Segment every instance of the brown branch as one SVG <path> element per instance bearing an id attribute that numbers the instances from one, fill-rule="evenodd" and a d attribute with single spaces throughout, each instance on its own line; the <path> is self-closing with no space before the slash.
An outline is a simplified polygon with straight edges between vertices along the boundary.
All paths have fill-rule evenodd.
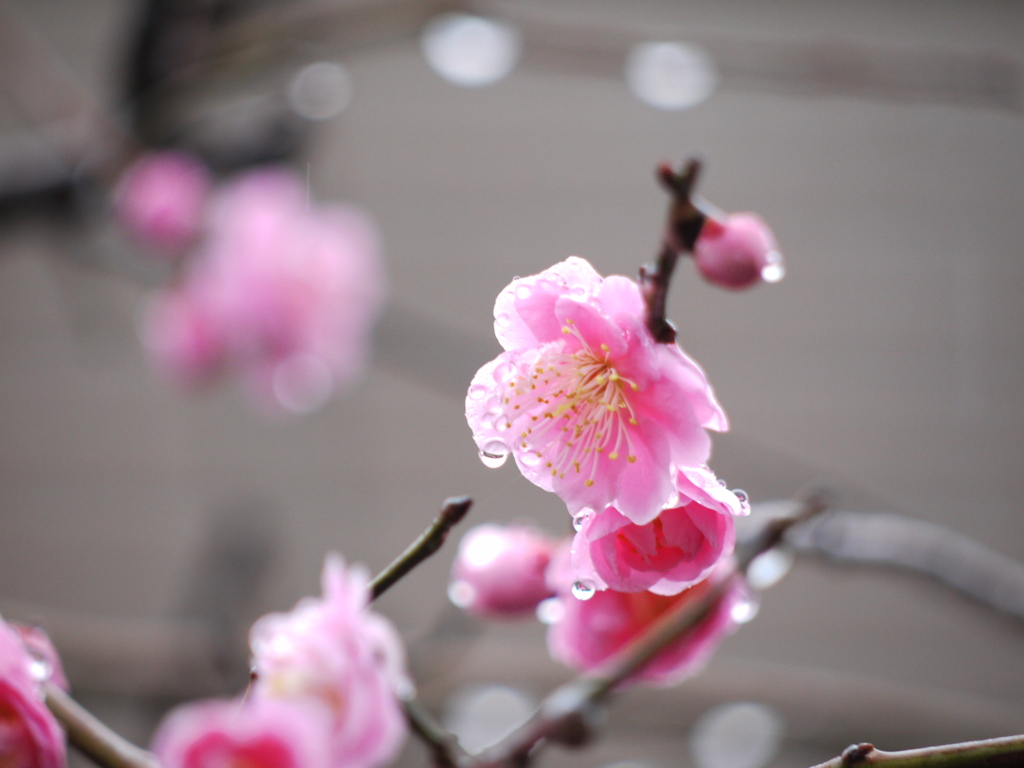
<path id="1" fill-rule="evenodd" d="M 457 737 L 448 731 L 415 699 L 406 699 L 402 704 L 411 729 L 429 748 L 433 756 L 435 764 L 439 768 L 456 768 L 467 764 L 471 759 L 459 743 Z"/>
<path id="2" fill-rule="evenodd" d="M 372 600 L 377 598 L 420 563 L 436 552 L 443 544 L 451 528 L 463 519 L 472 505 L 472 500 L 468 497 L 453 497 L 446 500 L 439 515 L 424 532 L 394 561 L 373 579 L 370 585 Z"/>
<path id="3" fill-rule="evenodd" d="M 701 170 L 701 163 L 695 158 L 690 158 L 678 173 L 667 164 L 660 165 L 657 170 L 658 179 L 672 196 L 660 252 L 654 265 L 644 265 L 640 270 L 640 282 L 647 307 L 646 324 L 655 340 L 661 343 L 674 343 L 676 330 L 666 318 L 666 302 L 672 276 L 679 254 L 692 252 L 697 238 L 708 216 L 700 200 L 694 195 L 694 189 Z"/>
<path id="4" fill-rule="evenodd" d="M 884 766 L 888 768 L 1015 768 L 1024 764 L 1024 734 L 1006 737 L 895 752 L 887 752 L 875 749 L 870 743 L 853 744 L 838 757 L 820 764 L 814 768 L 868 768 L 872 766 Z"/>
<path id="5" fill-rule="evenodd" d="M 137 747 L 121 737 L 101 722 L 58 687 L 48 682 L 43 685 L 46 704 L 66 732 L 69 743 L 98 764 L 107 768 L 159 768 L 159 763 L 153 754 Z"/>
<path id="6" fill-rule="evenodd" d="M 644 635 L 605 665 L 598 675 L 582 676 L 556 689 L 546 698 L 537 712 L 529 721 L 497 744 L 476 756 L 470 764 L 471 768 L 521 768 L 544 743 L 554 742 L 576 747 L 589 740 L 592 724 L 599 712 L 599 706 L 623 682 L 640 670 L 668 645 L 697 627 L 714 612 L 718 603 L 745 573 L 751 563 L 757 556 L 779 544 L 788 529 L 824 511 L 829 505 L 828 494 L 819 490 L 801 496 L 802 510 L 793 517 L 772 520 L 739 551 L 731 572 L 701 597 L 664 616 Z"/>

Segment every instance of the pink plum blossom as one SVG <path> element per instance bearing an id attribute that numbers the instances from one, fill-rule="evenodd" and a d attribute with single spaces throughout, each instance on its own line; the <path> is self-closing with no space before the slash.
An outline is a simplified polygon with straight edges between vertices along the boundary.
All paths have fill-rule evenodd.
<path id="1" fill-rule="evenodd" d="M 473 614 L 497 617 L 530 614 L 541 601 L 554 595 L 545 582 L 545 573 L 557 543 L 532 527 L 520 525 L 504 526 L 485 524 L 472 528 L 462 537 L 452 569 L 449 597 L 460 607 Z"/>
<path id="2" fill-rule="evenodd" d="M 35 673 L 41 658 L 35 658 L 25 646 L 17 630 L 0 619 L 0 764 L 7 768 L 63 768 L 66 761 L 64 735 L 56 720 L 45 704 L 39 678 L 46 676 Z"/>
<path id="3" fill-rule="evenodd" d="M 331 768 L 329 749 L 330 715 L 327 707 L 314 700 L 280 701 L 268 699 L 251 698 L 244 702 L 223 700 L 199 702 L 178 707 L 165 717 L 154 736 L 152 748 L 163 768 L 224 768 L 228 766 L 251 768 Z"/>
<path id="4" fill-rule="evenodd" d="M 586 516 L 573 542 L 572 560 L 577 579 L 598 589 L 610 589 L 621 592 L 638 592 L 646 590 L 663 595 L 675 595 L 706 578 L 720 560 L 732 553 L 735 543 L 734 517 L 747 511 L 733 493 L 720 485 L 711 471 L 703 468 L 679 469 L 676 479 L 679 501 L 678 506 L 664 510 L 652 521 L 643 525 L 632 523 L 611 505 L 598 514 Z"/>
<path id="5" fill-rule="evenodd" d="M 761 217 L 752 213 L 738 213 L 728 215 L 722 220 L 710 218 L 704 224 L 694 246 L 694 257 L 698 269 L 705 279 L 722 287 L 738 290 L 749 287 L 759 281 L 776 282 L 784 276 L 783 260 L 771 230 Z"/>
<path id="6" fill-rule="evenodd" d="M 35 679 L 49 681 L 66 692 L 70 691 L 70 686 L 63 669 L 59 656 L 48 635 L 43 629 L 37 626 L 29 626 L 13 622 L 9 625 L 17 633 L 24 647 L 32 658 L 31 670 Z"/>
<path id="7" fill-rule="evenodd" d="M 205 208 L 211 185 L 210 174 L 203 163 L 191 155 L 176 151 L 159 151 L 143 155 L 123 175 L 114 193 L 114 205 L 116 216 L 124 227 L 148 245 L 179 255 L 197 238 L 201 227 Z"/>
<path id="8" fill-rule="evenodd" d="M 557 555 L 548 576 L 557 583 L 562 604 L 561 618 L 549 627 L 547 637 L 548 651 L 554 659 L 580 672 L 595 671 L 634 642 L 665 614 L 704 595 L 716 579 L 714 575 L 675 595 L 659 595 L 649 591 L 635 592 L 597 591 L 584 600 L 572 595 L 566 575 L 572 572 L 566 565 L 567 556 L 559 564 Z M 721 641 L 735 626 L 731 610 L 742 598 L 741 587 L 736 587 L 727 592 L 707 619 L 664 649 L 630 681 L 670 687 L 696 674 L 703 668 Z"/>
<path id="9" fill-rule="evenodd" d="M 209 382 L 223 372 L 238 372 L 258 402 L 291 411 L 308 412 L 323 404 L 337 386 L 350 382 L 364 370 L 369 351 L 370 334 L 383 299 L 384 286 L 375 230 L 369 218 L 347 206 L 308 204 L 304 182 L 290 170 L 276 169 L 250 172 L 217 192 L 211 199 L 207 234 L 177 286 L 158 293 L 151 303 L 143 335 L 158 367 L 179 383 L 198 384 Z"/>
<path id="10" fill-rule="evenodd" d="M 514 281 L 500 293 L 494 309 L 496 336 L 506 351 L 476 372 L 466 399 L 467 419 L 482 456 L 512 453 L 522 473 L 535 484 L 560 496 L 574 516 L 583 508 L 601 509 L 611 505 L 632 522 L 645 525 L 674 500 L 674 467 L 703 465 L 711 451 L 707 429 L 727 430 L 727 421 L 701 368 L 674 344 L 656 344 L 645 325 L 645 305 L 636 282 L 621 276 L 601 277 L 585 260 L 573 256 L 539 274 Z"/>
<path id="11" fill-rule="evenodd" d="M 335 768 L 370 768 L 385 764 L 396 755 L 406 736 L 406 722 L 395 692 L 409 685 L 405 670 L 403 645 L 396 631 L 385 618 L 369 610 L 368 574 L 361 568 L 347 569 L 338 555 L 328 555 L 322 577 L 323 598 L 305 598 L 289 613 L 268 614 L 257 621 L 249 633 L 257 678 L 253 693 L 257 697 L 287 700 L 311 698 L 325 704 L 332 714 L 331 741 L 331 765 Z"/>

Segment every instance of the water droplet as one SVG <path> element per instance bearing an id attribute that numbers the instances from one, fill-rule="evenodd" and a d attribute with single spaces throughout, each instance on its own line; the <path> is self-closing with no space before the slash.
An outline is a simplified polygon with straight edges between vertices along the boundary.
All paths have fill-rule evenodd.
<path id="1" fill-rule="evenodd" d="M 741 510 L 744 514 L 748 514 L 750 511 L 750 503 L 748 494 L 742 489 L 733 489 L 732 492 L 739 501 Z"/>
<path id="2" fill-rule="evenodd" d="M 494 426 L 495 430 L 499 432 L 507 431 L 510 427 L 510 425 L 506 418 L 502 415 L 500 415 L 495 419 Z"/>
<path id="3" fill-rule="evenodd" d="M 516 288 L 515 292 L 516 298 L 523 300 L 528 299 L 531 294 L 531 288 L 526 285 L 521 285 Z"/>
<path id="4" fill-rule="evenodd" d="M 573 529 L 579 532 L 592 515 L 592 510 L 585 510 L 573 518 Z"/>
<path id="5" fill-rule="evenodd" d="M 520 456 L 519 459 L 520 463 L 528 467 L 533 467 L 538 465 L 541 461 L 541 456 L 538 456 L 536 452 L 531 451 L 527 451 Z"/>
<path id="6" fill-rule="evenodd" d="M 403 678 L 395 685 L 395 692 L 397 697 L 403 701 L 408 701 L 414 699 L 418 693 L 415 684 L 408 678 Z"/>
<path id="7" fill-rule="evenodd" d="M 580 600 L 588 600 L 594 596 L 596 589 L 593 583 L 587 580 L 577 580 L 572 586 L 571 590 L 574 597 Z"/>
<path id="8" fill-rule="evenodd" d="M 719 478 L 721 479 L 718 479 L 718 482 L 721 487 L 727 487 L 727 482 L 723 479 Z"/>
<path id="9" fill-rule="evenodd" d="M 584 298 L 587 294 L 587 290 L 584 286 L 578 285 L 573 287 L 570 291 L 570 296 L 575 299 L 580 299 Z"/>
<path id="10" fill-rule="evenodd" d="M 484 465 L 490 468 L 498 468 L 505 464 L 509 454 L 509 448 L 503 441 L 495 439 L 487 442 L 479 452 L 480 459 Z"/>
<path id="11" fill-rule="evenodd" d="M 471 386 L 468 392 L 470 399 L 479 401 L 484 399 L 488 391 L 486 387 L 482 385 L 477 384 Z"/>
<path id="12" fill-rule="evenodd" d="M 780 263 L 770 263 L 761 269 L 761 279 L 768 283 L 776 283 L 782 280 L 785 275 L 785 267 Z"/>
<path id="13" fill-rule="evenodd" d="M 536 617 L 542 624 L 551 625 L 560 622 L 564 616 L 565 612 L 564 604 L 560 598 L 556 597 L 552 597 L 541 601 L 537 606 L 536 611 Z"/>
<path id="14" fill-rule="evenodd" d="M 794 560 L 793 554 L 786 548 L 775 547 L 757 556 L 750 564 L 747 571 L 747 579 L 749 584 L 756 589 L 761 590 L 772 587 L 784 578 L 791 568 Z"/>
<path id="15" fill-rule="evenodd" d="M 52 673 L 52 666 L 46 659 L 39 657 L 33 657 L 30 663 L 29 668 L 32 678 L 38 682 L 44 682 L 49 679 Z"/>
<path id="16" fill-rule="evenodd" d="M 472 605 L 476 597 L 476 590 L 472 585 L 465 581 L 459 580 L 455 580 L 448 585 L 447 592 L 450 601 L 456 606 L 460 608 L 465 609 Z"/>
<path id="17" fill-rule="evenodd" d="M 501 314 L 496 317 L 496 323 L 499 327 L 503 328 L 507 328 L 511 323 L 509 316 L 506 314 Z"/>
<path id="18" fill-rule="evenodd" d="M 758 613 L 760 606 L 760 601 L 754 593 L 747 592 L 732 606 L 730 615 L 733 621 L 738 624 L 745 624 L 752 620 Z"/>

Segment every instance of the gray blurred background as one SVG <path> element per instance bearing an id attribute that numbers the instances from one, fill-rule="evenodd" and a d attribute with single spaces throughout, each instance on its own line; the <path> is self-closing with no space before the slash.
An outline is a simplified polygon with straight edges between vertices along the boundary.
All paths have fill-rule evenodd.
<path id="1" fill-rule="evenodd" d="M 330 548 L 379 570 L 423 529 L 449 494 L 472 495 L 471 521 L 528 519 L 554 533 L 569 532 L 564 507 L 507 466 L 493 471 L 480 464 L 463 415 L 463 395 L 474 370 L 500 351 L 491 331 L 493 298 L 514 275 L 529 275 L 575 253 L 603 272 L 631 275 L 655 253 L 667 201 L 651 174 L 656 163 L 698 153 L 708 162 L 700 192 L 724 209 L 759 211 L 773 226 L 788 263 L 785 281 L 738 294 L 718 291 L 683 262 L 668 304 L 683 347 L 703 364 L 734 427 L 715 439 L 714 469 L 757 502 L 789 496 L 810 480 L 834 486 L 844 510 L 897 512 L 949 527 L 1008 557 L 1023 557 L 1024 347 L 1024 7 L 1014 2 L 607 1 L 509 2 L 474 6 L 517 25 L 524 45 L 518 68 L 492 87 L 463 88 L 443 80 L 425 63 L 416 35 L 442 3 L 317 1 L 256 9 L 299 41 L 273 58 L 255 89 L 271 105 L 294 68 L 319 59 L 341 62 L 351 77 L 352 102 L 339 116 L 282 133 L 317 197 L 355 202 L 376 216 L 385 244 L 392 298 L 378 329 L 374 364 L 361 384 L 306 418 L 271 420 L 258 416 L 231 383 L 192 399 L 174 392 L 151 372 L 135 334 L 137 306 L 159 276 L 132 259 L 98 203 L 26 189 L 0 216 L 0 609 L 6 618 L 40 621 L 55 636 L 77 695 L 128 737 L 144 743 L 163 709 L 185 698 L 235 693 L 244 683 L 247 623 L 315 591 L 323 556 Z M 717 766 L 697 744 L 709 737 L 708 709 L 730 702 L 752 702 L 773 747 L 749 768 L 811 765 L 860 740 L 890 749 L 1008 734 L 1024 729 L 1024 625 L 921 578 L 893 570 L 834 565 L 809 556 L 763 598 L 760 614 L 726 642 L 704 675 L 671 691 L 634 691 L 617 700 L 603 738 L 587 753 L 550 752 L 543 765 Z M 48 155 L 60 169 L 83 166 L 111 134 L 101 118 L 76 124 L 53 81 L 123 126 L 125 63 L 143 11 L 134 1 L 4 3 L 5 40 L 33 40 L 24 50 L 0 43 L 0 182 L 14 189 Z M 539 623 L 484 625 L 459 615 L 444 595 L 451 545 L 379 601 L 406 638 L 423 700 L 452 723 L 490 700 L 500 721 L 569 675 L 546 657 Z M 621 71 L 629 46 L 650 38 L 700 44 L 717 66 L 718 83 L 707 100 L 679 112 L 655 109 L 631 95 Z M 253 103 L 217 92 L 223 120 Z M 423 751 L 411 743 L 402 762 L 424 764 Z"/>

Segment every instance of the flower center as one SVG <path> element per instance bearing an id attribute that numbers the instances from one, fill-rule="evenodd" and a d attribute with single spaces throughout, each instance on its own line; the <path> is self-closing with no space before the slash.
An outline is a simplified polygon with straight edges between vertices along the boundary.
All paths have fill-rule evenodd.
<path id="1" fill-rule="evenodd" d="M 585 485 L 592 486 L 597 472 L 599 456 L 614 461 L 624 454 L 627 461 L 636 462 L 629 428 L 638 424 L 627 394 L 638 389 L 634 382 L 620 374 L 610 359 L 609 347 L 602 345 L 599 350 L 592 349 L 568 320 L 563 332 L 580 340 L 581 348 L 571 354 L 564 352 L 560 344 L 542 351 L 536 361 L 509 383 L 504 400 L 506 421 L 504 427 L 518 431 L 518 447 L 522 449 L 521 460 L 528 465 L 543 463 L 553 476 L 564 478 L 567 472 L 586 475 Z"/>

